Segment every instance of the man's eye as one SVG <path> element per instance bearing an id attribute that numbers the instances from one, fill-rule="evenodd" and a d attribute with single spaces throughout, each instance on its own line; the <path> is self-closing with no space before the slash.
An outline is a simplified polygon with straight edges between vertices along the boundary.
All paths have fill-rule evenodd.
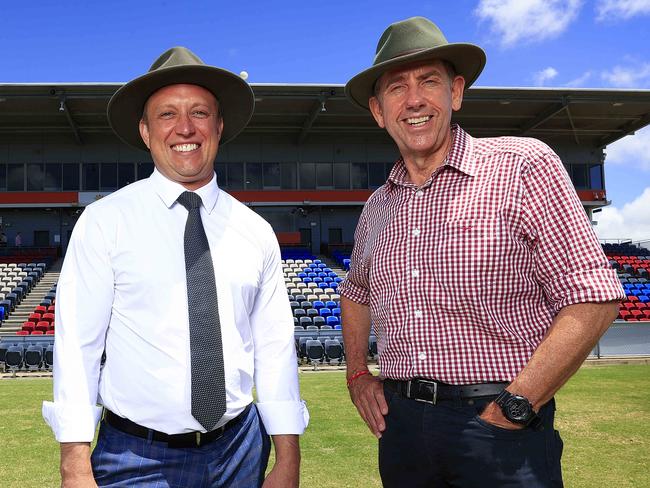
<path id="1" fill-rule="evenodd" d="M 173 118 L 175 114 L 172 112 L 168 111 L 160 114 L 160 118 L 165 119 L 163 120 L 168 120 Z"/>
<path id="2" fill-rule="evenodd" d="M 194 118 L 200 119 L 204 119 L 208 117 L 209 115 L 207 112 L 199 110 L 196 110 L 191 113 L 191 116 Z"/>

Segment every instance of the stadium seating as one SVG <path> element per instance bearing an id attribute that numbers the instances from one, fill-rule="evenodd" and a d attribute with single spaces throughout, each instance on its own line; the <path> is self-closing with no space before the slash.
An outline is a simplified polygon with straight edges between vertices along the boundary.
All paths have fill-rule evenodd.
<path id="1" fill-rule="evenodd" d="M 629 322 L 643 322 L 650 321 L 650 314 L 646 315 L 645 311 L 650 301 L 650 282 L 649 278 L 650 260 L 650 251 L 645 248 L 636 246 L 628 243 L 622 244 L 603 244 L 603 248 L 608 258 L 610 264 L 616 271 L 626 294 L 626 300 L 622 302 L 617 319 Z"/>

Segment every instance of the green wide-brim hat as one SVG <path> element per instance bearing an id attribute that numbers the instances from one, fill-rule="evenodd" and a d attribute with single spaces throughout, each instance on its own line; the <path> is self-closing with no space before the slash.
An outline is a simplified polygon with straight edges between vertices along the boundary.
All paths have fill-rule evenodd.
<path id="1" fill-rule="evenodd" d="M 345 86 L 345 93 L 352 102 L 365 109 L 369 108 L 368 100 L 374 95 L 374 85 L 383 73 L 396 68 L 421 61 L 432 60 L 445 60 L 453 65 L 457 73 L 465 79 L 465 88 L 469 87 L 478 77 L 484 68 L 486 60 L 485 52 L 477 45 L 466 43 L 449 43 L 437 25 L 424 17 L 413 17 L 408 19 L 391 24 L 384 32 L 379 40 L 373 65 L 352 78 Z"/>
<path id="2" fill-rule="evenodd" d="M 254 110 L 254 96 L 251 88 L 241 77 L 227 70 L 205 64 L 201 59 L 188 49 L 183 47 L 174 47 L 162 54 L 152 65 L 147 73 L 127 83 L 116 91 L 108 103 L 107 114 L 110 125 L 118 137 L 131 146 L 148 151 L 140 135 L 139 126 L 145 103 L 152 94 L 163 87 L 176 84 L 189 84 L 201 86 L 211 92 L 217 98 L 224 123 L 220 144 L 224 144 L 238 135 L 249 122 Z"/>

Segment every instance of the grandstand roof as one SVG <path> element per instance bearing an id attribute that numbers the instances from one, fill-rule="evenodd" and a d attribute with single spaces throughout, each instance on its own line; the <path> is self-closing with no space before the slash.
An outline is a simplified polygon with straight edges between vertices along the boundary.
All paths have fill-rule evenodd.
<path id="1" fill-rule="evenodd" d="M 650 124 L 650 90 L 606 90 L 602 89 L 472 87 L 467 91 L 462 109 L 454 117 L 467 131 L 476 136 L 514 135 L 537 137 L 552 145 L 559 142 L 572 142 L 579 145 L 599 148 L 607 145 Z M 0 84 L 0 134 L 73 134 L 78 143 L 83 143 L 83 134 L 110 132 L 105 110 L 109 99 L 122 83 L 49 83 L 44 84 Z M 354 133 L 382 133 L 368 113 L 355 107 L 345 98 L 342 85 L 288 84 L 252 84 L 256 99 L 256 108 L 251 122 L 244 133 L 293 133 L 299 144 L 311 134 Z"/>

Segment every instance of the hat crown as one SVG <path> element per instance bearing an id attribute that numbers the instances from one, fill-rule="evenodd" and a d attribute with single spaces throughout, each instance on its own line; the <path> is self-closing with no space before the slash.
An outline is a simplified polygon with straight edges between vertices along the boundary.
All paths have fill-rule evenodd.
<path id="1" fill-rule="evenodd" d="M 159 69 L 189 65 L 206 65 L 198 56 L 188 49 L 184 47 L 173 47 L 165 52 L 157 58 L 151 66 L 149 72 L 155 71 Z"/>
<path id="2" fill-rule="evenodd" d="M 436 24 L 423 17 L 414 17 L 391 24 L 384 32 L 379 40 L 373 65 L 378 64 L 397 57 L 440 46 L 447 45 L 448 41 Z"/>

